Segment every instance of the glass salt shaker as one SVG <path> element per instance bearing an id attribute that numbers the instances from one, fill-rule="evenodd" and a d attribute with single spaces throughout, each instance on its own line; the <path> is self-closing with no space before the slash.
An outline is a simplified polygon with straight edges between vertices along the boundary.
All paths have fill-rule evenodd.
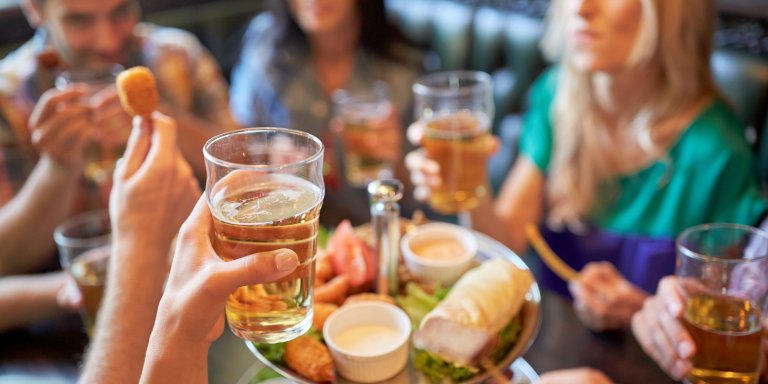
<path id="1" fill-rule="evenodd" d="M 402 197 L 403 191 L 402 183 L 394 179 L 378 179 L 369 183 L 367 188 L 371 201 L 371 218 L 374 232 L 375 254 L 378 259 L 379 272 L 376 283 L 376 289 L 378 293 L 396 296 L 399 288 L 398 277 L 400 230 L 400 207 L 398 203 Z"/>

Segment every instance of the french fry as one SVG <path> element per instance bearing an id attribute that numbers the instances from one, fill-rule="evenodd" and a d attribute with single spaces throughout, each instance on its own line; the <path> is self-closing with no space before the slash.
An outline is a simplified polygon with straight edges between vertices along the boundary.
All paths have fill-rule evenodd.
<path id="1" fill-rule="evenodd" d="M 531 244 L 545 264 L 557 275 L 562 279 L 566 281 L 572 281 L 578 277 L 579 272 L 574 269 L 567 264 L 558 256 L 551 249 L 545 242 L 538 229 L 534 224 L 528 224 L 525 228 L 525 233 Z"/>

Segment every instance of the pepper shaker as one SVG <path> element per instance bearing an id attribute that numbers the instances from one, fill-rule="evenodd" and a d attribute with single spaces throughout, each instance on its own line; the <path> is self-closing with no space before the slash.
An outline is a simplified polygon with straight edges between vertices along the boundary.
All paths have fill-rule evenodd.
<path id="1" fill-rule="evenodd" d="M 398 202 L 402 198 L 403 188 L 402 183 L 394 179 L 381 179 L 370 182 L 367 188 L 371 201 L 370 213 L 374 232 L 375 254 L 378 260 L 378 275 L 375 288 L 378 293 L 397 296 L 399 286 L 398 277 L 400 230 L 400 207 Z"/>

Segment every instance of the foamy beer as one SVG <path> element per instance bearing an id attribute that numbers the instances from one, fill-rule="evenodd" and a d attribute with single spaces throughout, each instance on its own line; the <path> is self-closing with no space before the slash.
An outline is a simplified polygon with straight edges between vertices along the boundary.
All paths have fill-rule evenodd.
<path id="1" fill-rule="evenodd" d="M 733 224 L 708 224 L 686 229 L 677 239 L 677 272 L 685 293 L 684 324 L 696 344 L 696 352 L 692 360 L 693 368 L 685 382 L 693 384 L 700 383 L 757 383 L 764 358 L 763 342 L 765 313 L 763 313 L 768 295 L 768 233 L 756 228 Z"/>
<path id="2" fill-rule="evenodd" d="M 342 138 L 344 143 L 345 177 L 350 185 L 358 187 L 366 186 L 369 182 L 387 176 L 391 177 L 392 165 L 388 160 L 377 157 L 368 152 L 364 143 L 368 140 L 375 139 L 377 129 L 375 127 L 388 119 L 393 110 L 392 104 L 389 98 L 389 90 L 386 83 L 379 81 L 367 88 L 339 90 L 333 94 L 334 108 L 334 114 L 340 121 L 343 126 Z"/>
<path id="3" fill-rule="evenodd" d="M 483 196 L 488 193 L 486 189 L 489 132 L 494 109 L 492 97 L 490 76 L 484 72 L 464 71 L 452 71 L 428 75 L 419 79 L 413 86 L 415 98 L 415 117 L 424 128 L 424 132 L 421 144 L 427 156 L 440 164 L 441 185 L 433 190 L 429 200 L 430 206 L 437 212 L 451 214 L 468 211 L 476 207 Z"/>
<path id="4" fill-rule="evenodd" d="M 207 172 L 206 197 L 214 219 L 212 239 L 214 249 L 222 260 L 227 261 L 256 253 L 288 247 L 296 252 L 300 261 L 299 267 L 290 275 L 274 282 L 240 287 L 229 296 L 226 306 L 226 315 L 231 330 L 239 337 L 261 343 L 274 343 L 290 340 L 306 332 L 311 327 L 314 277 L 314 264 L 317 246 L 318 219 L 324 194 L 322 174 L 323 145 L 316 137 L 300 131 L 277 128 L 251 128 L 224 133 L 209 140 L 204 147 Z"/>
<path id="5" fill-rule="evenodd" d="M 74 279 L 83 297 L 84 305 L 81 311 L 81 315 L 86 332 L 91 337 L 104 290 L 111 251 L 111 228 L 107 210 L 99 210 L 81 214 L 69 219 L 57 227 L 54 233 L 54 239 L 59 251 L 61 267 L 69 272 Z"/>

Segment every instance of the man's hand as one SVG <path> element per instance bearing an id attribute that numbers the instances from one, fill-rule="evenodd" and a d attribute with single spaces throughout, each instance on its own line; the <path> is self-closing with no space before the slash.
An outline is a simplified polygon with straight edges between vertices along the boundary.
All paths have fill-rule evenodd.
<path id="1" fill-rule="evenodd" d="M 61 167 L 73 170 L 81 170 L 84 163 L 84 151 L 86 143 L 91 139 L 93 132 L 91 120 L 92 108 L 81 102 L 85 92 L 83 88 L 75 86 L 64 90 L 51 89 L 44 93 L 33 110 L 29 122 L 29 126 L 33 144 L 41 153 L 43 157 L 48 157 Z"/>

